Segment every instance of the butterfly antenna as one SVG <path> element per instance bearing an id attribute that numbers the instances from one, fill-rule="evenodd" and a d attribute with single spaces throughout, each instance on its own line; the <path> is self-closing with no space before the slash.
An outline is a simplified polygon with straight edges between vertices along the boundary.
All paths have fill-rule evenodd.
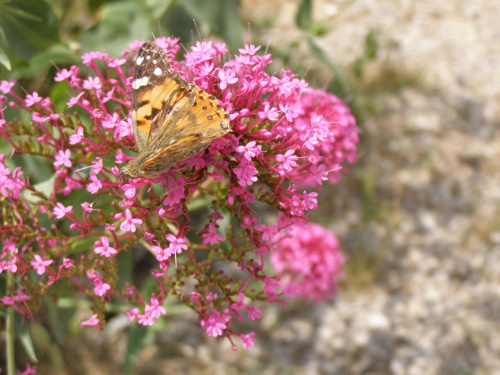
<path id="1" fill-rule="evenodd" d="M 77 172 L 90 168 L 92 168 L 92 166 L 85 166 L 87 167 L 83 167 L 75 170 L 75 172 Z"/>
<path id="2" fill-rule="evenodd" d="M 104 193 L 102 194 L 93 202 L 88 206 L 91 208 L 95 207 L 94 206 L 105 194 Z"/>
<path id="3" fill-rule="evenodd" d="M 157 21 L 158 25 L 158 32 L 160 36 L 162 36 L 161 25 L 161 24 L 160 20 Z"/>

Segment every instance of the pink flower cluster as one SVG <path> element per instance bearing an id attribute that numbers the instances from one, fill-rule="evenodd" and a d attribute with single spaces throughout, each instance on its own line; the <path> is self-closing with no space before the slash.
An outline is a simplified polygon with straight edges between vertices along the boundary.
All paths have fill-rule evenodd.
<path id="1" fill-rule="evenodd" d="M 289 295 L 299 295 L 307 299 L 312 299 L 318 302 L 331 298 L 337 289 L 337 281 L 342 275 L 342 267 L 344 260 L 338 241 L 335 235 L 321 226 L 311 223 L 302 226 L 295 226 L 289 230 L 278 235 L 276 250 L 271 255 L 271 262 L 276 270 L 281 276 L 281 283 Z"/>
<path id="2" fill-rule="evenodd" d="M 132 81 L 133 55 L 125 50 L 119 60 L 99 52 L 86 53 L 81 60 L 93 73 L 84 77 L 79 66 L 63 69 L 54 77 L 57 84 L 66 85 L 71 94 L 65 111 L 57 112 L 51 98 L 32 93 L 23 97 L 13 89 L 15 82 L 1 81 L 0 86 L 0 135 L 11 145 L 13 153 L 43 156 L 55 173 L 53 190 L 40 192 L 23 177 L 19 167 L 11 174 L 4 156 L 0 156 L 0 191 L 10 204 L 11 225 L 0 232 L 4 245 L 0 258 L 1 269 L 21 275 L 35 273 L 42 278 L 48 274 L 48 286 L 61 279 L 73 282 L 78 275 L 88 281 L 75 283 L 74 287 L 94 299 L 94 315 L 83 324 L 103 327 L 105 302 L 112 295 L 119 295 L 135 307 L 127 311 L 128 318 L 143 325 L 153 324 L 164 313 L 162 305 L 167 296 L 174 295 L 198 313 L 201 326 L 212 336 L 239 337 L 247 348 L 255 342 L 254 333 L 240 334 L 231 329 L 232 322 L 243 318 L 242 311 L 250 319 L 259 319 L 260 311 L 254 306 L 258 302 L 283 302 L 279 276 L 267 274 L 266 254 L 276 248 L 272 259 L 278 271 L 284 273 L 288 291 L 302 294 L 306 291 L 316 300 L 330 296 L 342 261 L 335 238 L 315 226 L 303 227 L 309 210 L 317 209 L 317 194 L 311 187 L 319 188 L 324 181 L 339 182 L 345 162 L 354 163 L 359 131 L 348 108 L 334 95 L 311 88 L 289 70 L 283 69 L 278 76 L 271 76 L 265 70 L 271 62 L 271 55 L 249 44 L 231 59 L 224 43 L 197 42 L 179 63 L 175 57 L 180 48 L 177 38 L 163 38 L 154 41 L 165 49 L 174 68 L 185 78 L 216 97 L 230 117 L 232 132 L 212 142 L 208 149 L 174 167 L 156 179 L 129 179 L 121 174 L 119 167 L 132 158 L 128 150 L 135 150 L 129 95 Z M 138 242 L 156 259 L 156 267 L 150 271 L 157 283 L 152 296 L 145 297 L 130 283 L 119 290 L 116 275 L 116 256 Z M 16 295 L 24 291 L 33 298 L 15 306 L 27 316 L 38 306 L 43 294 L 55 293 L 51 287 L 34 290 L 26 278 L 19 278 Z M 224 270 L 235 262 L 242 271 L 240 279 L 234 279 Z M 21 123 L 10 111 L 31 113 L 32 123 Z M 187 292 L 181 287 L 185 278 L 196 280 L 194 291 Z M 39 224 L 37 214 L 52 223 L 50 228 Z M 22 200 L 22 188 L 38 199 Z M 198 204 L 203 203 L 207 217 L 199 217 Z M 323 249 L 311 250 L 313 241 L 322 241 Z M 297 240 L 295 246 L 288 237 L 281 238 L 284 230 Z M 69 252 L 79 240 L 88 245 Z M 67 230 L 57 228 L 57 222 L 69 223 Z M 87 202 L 82 190 L 95 197 Z M 133 53 L 143 42 L 130 45 Z M 268 217 L 278 217 L 271 225 Z"/>

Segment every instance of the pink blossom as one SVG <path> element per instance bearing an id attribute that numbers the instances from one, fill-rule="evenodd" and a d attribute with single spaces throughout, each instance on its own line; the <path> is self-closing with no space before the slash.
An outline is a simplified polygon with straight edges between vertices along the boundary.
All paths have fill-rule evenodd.
<path id="1" fill-rule="evenodd" d="M 81 125 L 78 129 L 76 134 L 74 134 L 70 135 L 69 142 L 70 144 L 74 145 L 79 143 L 82 141 L 84 129 Z"/>
<path id="2" fill-rule="evenodd" d="M 260 50 L 261 46 L 256 46 L 252 44 L 245 44 L 245 48 L 243 49 L 239 49 L 239 52 L 243 55 L 255 55 L 256 52 Z"/>
<path id="3" fill-rule="evenodd" d="M 146 313 L 143 315 L 138 315 L 138 323 L 144 326 L 147 326 L 155 324 L 157 321 L 152 314 Z"/>
<path id="4" fill-rule="evenodd" d="M 129 318 L 130 322 L 134 321 L 138 316 L 140 311 L 139 308 L 136 307 L 131 310 L 126 310 L 125 313 Z"/>
<path id="5" fill-rule="evenodd" d="M 133 217 L 129 209 L 125 209 L 126 220 L 120 224 L 120 230 L 124 231 L 128 231 L 135 232 L 136 230 L 135 224 L 136 225 L 140 225 L 144 222 L 140 219 L 134 218 Z"/>
<path id="6" fill-rule="evenodd" d="M 55 160 L 57 160 L 53 163 L 56 168 L 57 168 L 64 165 L 69 169 L 72 165 L 70 158 L 71 156 L 71 151 L 68 149 L 64 151 L 60 150 L 56 156 L 55 155 Z"/>
<path id="7" fill-rule="evenodd" d="M 213 314 L 215 315 L 210 315 L 210 316 L 207 323 L 207 334 L 210 336 L 217 337 L 221 335 L 222 335 L 223 331 L 227 327 L 226 322 L 222 314 Z"/>
<path id="8" fill-rule="evenodd" d="M 96 241 L 94 247 L 94 252 L 101 255 L 105 257 L 111 257 L 117 254 L 117 250 L 110 246 L 109 247 L 109 242 L 108 238 L 103 236 L 101 241 Z"/>
<path id="9" fill-rule="evenodd" d="M 255 176 L 258 174 L 258 170 L 255 168 L 254 163 L 245 158 L 240 161 L 240 167 L 234 168 L 234 172 L 238 179 L 239 184 L 243 186 L 247 185 L 251 185 L 259 179 Z"/>
<path id="10" fill-rule="evenodd" d="M 36 104 L 41 102 L 43 98 L 39 96 L 37 92 L 34 92 L 34 93 L 30 95 L 28 94 L 26 97 L 26 105 L 29 107 Z"/>
<path id="11" fill-rule="evenodd" d="M 246 159 L 250 160 L 255 157 L 260 156 L 262 153 L 262 149 L 260 145 L 256 145 L 256 141 L 251 141 L 244 146 L 240 146 L 236 147 L 235 151 L 239 153 L 242 153 Z"/>
<path id="12" fill-rule="evenodd" d="M 277 108 L 273 107 L 271 107 L 269 103 L 265 103 L 263 111 L 259 112 L 258 115 L 261 119 L 267 119 L 271 121 L 276 121 L 278 118 L 278 112 Z"/>
<path id="13" fill-rule="evenodd" d="M 151 305 L 146 305 L 145 310 L 145 314 L 150 314 L 153 318 L 157 319 L 158 318 L 162 315 L 166 315 L 166 309 L 161 306 L 159 301 L 158 299 L 153 297 L 150 301 Z"/>
<path id="14" fill-rule="evenodd" d="M 128 199 L 132 199 L 135 197 L 136 193 L 136 189 L 133 185 L 129 184 L 124 184 L 126 185 L 122 185 L 121 189 L 123 190 L 125 195 Z"/>
<path id="15" fill-rule="evenodd" d="M 286 104 L 279 104 L 279 107 L 281 111 L 285 114 L 285 117 L 287 121 L 292 122 L 295 118 L 299 116 L 299 114 L 294 111 L 294 106 L 292 106 L 288 103 L 284 103 Z"/>
<path id="16" fill-rule="evenodd" d="M 167 234 L 166 237 L 167 241 L 171 242 L 170 243 L 168 248 L 171 254 L 177 253 L 180 254 L 183 250 L 187 250 L 187 240 L 184 238 L 178 238 L 175 236 L 171 234 Z"/>
<path id="17" fill-rule="evenodd" d="M 0 92 L 4 93 L 2 94 L 6 94 L 10 93 L 12 87 L 15 85 L 16 81 L 17 80 L 9 81 L 11 82 L 4 80 L 0 81 Z"/>
<path id="18" fill-rule="evenodd" d="M 36 366 L 33 368 L 32 369 L 30 364 L 27 364 L 25 370 L 21 372 L 18 372 L 18 375 L 34 375 L 38 372 L 36 371 L 37 367 Z"/>
<path id="19" fill-rule="evenodd" d="M 36 270 L 38 275 L 41 275 L 45 273 L 45 268 L 47 267 L 55 261 L 51 260 L 43 260 L 40 255 L 36 254 L 34 256 L 35 261 L 31 261 L 31 264 L 35 270 Z"/>
<path id="20" fill-rule="evenodd" d="M 317 303 L 331 298 L 337 288 L 337 281 L 342 275 L 342 267 L 344 260 L 336 236 L 319 225 L 310 223 L 305 226 L 295 226 L 290 229 L 287 235 L 279 240 L 275 250 L 271 255 L 271 261 L 275 269 L 282 277 L 281 283 L 294 293 L 298 294 L 308 299 L 314 299 Z"/>
<path id="21" fill-rule="evenodd" d="M 91 174 L 90 177 L 90 178 L 92 182 L 87 185 L 87 191 L 91 193 L 92 194 L 96 194 L 103 186 L 100 180 L 99 180 L 95 174 Z"/>
<path id="22" fill-rule="evenodd" d="M 251 320 L 255 320 L 260 319 L 262 312 L 254 306 L 251 306 L 248 310 L 248 318 Z"/>
<path id="23" fill-rule="evenodd" d="M 296 166 L 297 165 L 296 160 L 297 162 L 298 158 L 295 154 L 294 156 L 295 150 L 291 149 L 284 154 L 285 155 L 281 154 L 276 155 L 276 160 L 281 163 L 283 163 L 281 165 L 287 172 L 292 171 L 292 167 Z"/>
<path id="24" fill-rule="evenodd" d="M 73 209 L 72 206 L 65 207 L 62 203 L 58 202 L 54 208 L 53 212 L 57 219 L 60 219 L 64 217 L 67 213 L 72 212 Z"/>
<path id="25" fill-rule="evenodd" d="M 54 80 L 58 82 L 61 81 L 66 80 L 72 76 L 72 74 L 71 70 L 63 69 L 57 73 L 54 79 Z"/>
<path id="26" fill-rule="evenodd" d="M 205 244 L 216 244 L 220 242 L 225 240 L 225 237 L 221 235 L 216 233 L 216 227 L 215 223 L 208 223 L 208 228 L 206 232 L 202 234 L 203 239 L 202 243 Z"/>
<path id="27" fill-rule="evenodd" d="M 243 343 L 243 347 L 246 349 L 248 349 L 254 346 L 256 342 L 255 333 L 253 332 L 249 332 L 251 333 L 239 335 Z"/>
<path id="28" fill-rule="evenodd" d="M 87 320 L 82 322 L 81 325 L 84 326 L 95 326 L 99 324 L 100 320 L 97 318 L 98 314 L 93 314 L 90 319 Z"/>
<path id="29" fill-rule="evenodd" d="M 105 283 L 103 283 L 100 279 L 96 278 L 94 280 L 95 287 L 94 290 L 94 294 L 101 297 L 108 293 L 108 292 L 111 288 L 109 284 Z"/>
<path id="30" fill-rule="evenodd" d="M 229 84 L 230 85 L 235 83 L 239 80 L 235 76 L 235 75 L 234 71 L 230 70 L 224 70 L 220 69 L 218 74 L 220 81 L 219 86 L 221 90 L 225 90 Z"/>
<path id="31" fill-rule="evenodd" d="M 100 90 L 102 87 L 101 81 L 100 81 L 99 77 L 88 77 L 88 79 L 83 81 L 83 88 L 88 90 L 92 90 L 91 89 L 95 91 Z"/>
<path id="32" fill-rule="evenodd" d="M 231 132 L 214 140 L 203 150 L 197 148 L 194 139 L 186 139 L 197 154 L 172 166 L 155 178 L 125 178 L 118 167 L 135 156 L 145 138 L 134 135 L 130 95 L 133 79 L 134 56 L 143 41 L 131 43 L 131 48 L 115 58 L 100 52 L 89 52 L 82 57 L 85 67 L 72 66 L 57 73 L 56 81 L 66 81 L 73 96 L 64 109 L 59 101 L 56 114 L 51 98 L 12 91 L 13 82 L 0 82 L 0 131 L 13 150 L 54 158 L 56 173 L 50 192 L 41 191 L 34 201 L 25 197 L 22 191 L 35 192 L 32 176 L 23 177 L 20 166 L 11 172 L 5 165 L 5 155 L 0 154 L 0 195 L 9 205 L 9 230 L 0 234 L 5 249 L 0 258 L 0 269 L 20 274 L 15 281 L 19 290 L 32 287 L 22 275 L 32 269 L 50 274 L 47 283 L 36 292 L 38 301 L 56 297 L 59 290 L 51 285 L 67 286 L 77 290 L 94 285 L 91 307 L 96 314 L 86 325 L 101 325 L 107 303 L 116 296 L 131 305 L 143 304 L 144 314 L 137 308 L 125 312 L 135 324 L 152 325 L 166 313 L 162 305 L 166 298 L 176 297 L 196 310 L 202 327 L 212 336 L 240 337 L 245 348 L 255 345 L 255 334 L 239 335 L 233 323 L 243 318 L 245 309 L 250 320 L 259 319 L 262 313 L 255 306 L 280 301 L 285 294 L 306 294 L 306 298 L 326 298 L 325 285 L 331 288 L 339 273 L 332 272 L 327 248 L 334 248 L 326 235 L 298 235 L 312 210 L 318 207 L 317 192 L 326 181 L 338 182 L 346 171 L 345 164 L 355 162 L 358 133 L 355 120 L 348 108 L 334 95 L 311 87 L 287 68 L 269 76 L 272 55 L 249 43 L 232 56 L 224 43 L 199 41 L 179 58 L 179 39 L 160 37 L 154 41 L 165 50 L 171 65 L 186 81 L 206 91 L 214 105 L 229 115 Z M 159 281 L 147 295 L 130 284 L 117 291 L 114 257 L 139 241 L 156 256 L 149 272 Z M 5 300 L 29 319 L 33 305 L 5 296 Z M 238 265 L 245 278 L 243 282 L 218 265 L 221 261 Z M 3 111 L 10 106 L 33 122 L 12 121 Z M 269 216 L 260 208 L 264 205 L 273 207 L 278 218 L 273 225 L 265 224 Z M 270 276 L 268 251 L 280 276 Z M 195 288 L 191 294 L 182 287 L 183 280 L 192 280 Z M 173 271 L 171 256 L 182 254 L 182 262 Z M 185 136 L 174 124 L 177 119 L 165 119 L 179 137 Z M 62 202 L 73 202 L 82 208 L 75 213 Z M 92 243 L 94 255 L 89 258 L 83 245 Z M 183 113 L 185 109 L 171 108 L 170 117 Z M 48 262 L 58 263 L 57 273 L 50 271 Z M 97 197 L 86 203 L 86 190 Z M 286 233 L 296 240 L 294 244 L 287 243 Z M 172 138 L 172 151 L 180 144 Z M 73 260 L 66 258 L 70 248 Z"/>

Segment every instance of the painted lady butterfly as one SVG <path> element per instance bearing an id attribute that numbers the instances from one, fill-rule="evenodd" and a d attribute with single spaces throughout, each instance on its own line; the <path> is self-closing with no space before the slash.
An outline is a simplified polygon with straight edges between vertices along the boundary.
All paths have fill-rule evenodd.
<path id="1" fill-rule="evenodd" d="M 154 178 L 161 174 L 176 163 L 190 157 L 207 148 L 212 141 L 231 131 L 229 117 L 222 108 L 216 98 L 195 85 L 189 83 L 173 70 L 163 49 L 153 42 L 144 42 L 137 55 L 132 86 L 132 110 L 134 133 L 139 154 L 137 158 L 129 162 L 121 171 L 131 177 Z"/>

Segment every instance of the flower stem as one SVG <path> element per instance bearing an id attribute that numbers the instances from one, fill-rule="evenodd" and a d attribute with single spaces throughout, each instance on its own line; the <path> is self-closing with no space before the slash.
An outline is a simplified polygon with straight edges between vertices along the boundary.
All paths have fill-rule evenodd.
<path id="1" fill-rule="evenodd" d="M 12 305 L 7 308 L 6 327 L 6 355 L 7 371 L 7 375 L 15 375 L 15 366 L 14 343 L 14 308 Z M 11 290 L 13 286 L 14 282 L 14 275 L 9 270 L 7 273 L 7 290 Z"/>

